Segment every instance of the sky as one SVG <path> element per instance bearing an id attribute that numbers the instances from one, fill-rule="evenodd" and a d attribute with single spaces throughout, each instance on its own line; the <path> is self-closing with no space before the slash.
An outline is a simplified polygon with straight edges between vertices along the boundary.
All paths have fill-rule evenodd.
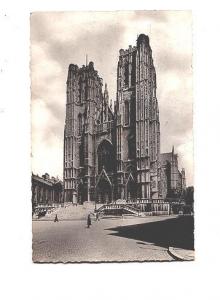
<path id="1" fill-rule="evenodd" d="M 129 45 L 136 45 L 137 35 L 143 33 L 149 35 L 157 78 L 157 97 L 160 111 L 161 145 L 161 152 L 171 152 L 173 146 L 179 158 L 179 169 L 185 168 L 187 185 L 193 185 L 193 105 L 192 50 L 192 19 L 190 11 L 121 11 L 116 12 L 61 12 L 35 13 L 31 14 L 31 93 L 32 99 L 31 103 L 32 121 L 32 171 L 36 174 L 42 175 L 46 172 L 53 176 L 62 178 L 63 166 L 63 138 L 66 98 L 66 82 L 69 63 L 80 65 L 86 64 L 86 53 L 89 61 L 93 61 L 95 68 L 103 79 L 103 83 L 107 83 L 110 97 L 114 102 L 116 97 L 116 78 L 119 49 L 127 49 Z"/>

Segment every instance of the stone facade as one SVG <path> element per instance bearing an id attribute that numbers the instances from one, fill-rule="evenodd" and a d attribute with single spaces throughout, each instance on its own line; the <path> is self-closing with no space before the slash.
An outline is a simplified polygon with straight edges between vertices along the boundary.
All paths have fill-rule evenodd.
<path id="1" fill-rule="evenodd" d="M 68 71 L 67 84 L 67 91 L 66 114 L 64 136 L 64 197 L 65 202 L 82 203 L 88 201 L 95 201 L 99 203 L 106 203 L 118 200 L 145 202 L 163 202 L 166 185 L 164 181 L 165 175 L 160 163 L 160 128 L 158 103 L 156 95 L 156 73 L 154 65 L 148 36 L 142 34 L 138 36 L 136 47 L 129 46 L 126 50 L 120 49 L 117 71 L 117 89 L 116 100 L 113 108 L 110 102 L 106 83 L 103 93 L 103 82 L 94 68 L 93 62 L 80 68 L 76 65 L 71 64 Z"/>
<path id="2" fill-rule="evenodd" d="M 47 173 L 42 176 L 43 177 L 33 174 L 32 175 L 32 204 L 33 210 L 38 206 L 52 206 L 55 204 L 61 204 L 63 201 L 63 186 L 62 182 L 58 179 L 53 177 L 50 177 L 48 173 Z"/>
<path id="3" fill-rule="evenodd" d="M 185 171 L 183 168 L 180 172 L 178 166 L 178 155 L 174 152 L 174 148 L 173 146 L 172 151 L 173 152 L 166 153 L 162 153 L 161 156 L 161 167 L 165 175 L 165 180 L 167 184 L 166 190 L 166 197 L 170 198 L 175 197 L 180 197 L 183 192 L 186 188 L 186 184 Z"/>

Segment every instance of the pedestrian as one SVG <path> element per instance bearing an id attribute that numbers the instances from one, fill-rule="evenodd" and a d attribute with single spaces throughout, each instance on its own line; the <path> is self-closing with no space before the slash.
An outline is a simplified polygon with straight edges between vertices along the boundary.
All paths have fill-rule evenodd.
<path id="1" fill-rule="evenodd" d="M 59 221 L 57 215 L 57 213 L 54 220 L 54 222 L 58 222 Z"/>
<path id="2" fill-rule="evenodd" d="M 101 220 L 99 218 L 99 212 L 97 212 L 96 215 L 96 221 L 97 221 Z"/>
<path id="3" fill-rule="evenodd" d="M 87 227 L 88 229 L 91 225 L 91 218 L 90 214 L 88 214 L 87 221 Z"/>

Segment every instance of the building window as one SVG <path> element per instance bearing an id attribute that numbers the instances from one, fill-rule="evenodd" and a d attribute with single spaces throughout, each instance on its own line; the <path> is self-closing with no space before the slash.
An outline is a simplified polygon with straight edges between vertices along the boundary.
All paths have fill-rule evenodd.
<path id="1" fill-rule="evenodd" d="M 79 101 L 81 104 L 82 100 L 82 80 L 80 77 L 79 82 Z"/>
<path id="2" fill-rule="evenodd" d="M 78 135 L 81 135 L 82 133 L 82 116 L 80 113 L 78 116 Z"/>
<path id="3" fill-rule="evenodd" d="M 128 86 L 129 84 L 129 64 L 127 61 L 125 64 L 125 69 L 124 67 L 125 72 L 124 75 L 124 82 L 125 86 Z"/>
<path id="4" fill-rule="evenodd" d="M 146 149 L 146 156 L 148 157 L 149 156 L 148 149 L 147 147 Z"/>
<path id="5" fill-rule="evenodd" d="M 125 125 L 129 125 L 129 104 L 126 100 L 125 105 Z"/>
<path id="6" fill-rule="evenodd" d="M 83 144 L 80 144 L 79 149 L 79 160 L 80 166 L 83 166 L 84 164 L 84 149 Z"/>
<path id="7" fill-rule="evenodd" d="M 128 158 L 131 159 L 135 158 L 135 153 L 136 155 L 135 150 L 135 140 L 134 135 L 130 136 L 128 138 Z"/>
<path id="8" fill-rule="evenodd" d="M 113 146 L 107 141 L 105 140 L 101 142 L 101 143 L 98 147 L 97 151 L 98 157 L 98 169 L 99 173 L 101 172 L 102 168 L 104 168 L 106 172 L 113 172 L 114 166 L 113 160 L 114 154 Z"/>

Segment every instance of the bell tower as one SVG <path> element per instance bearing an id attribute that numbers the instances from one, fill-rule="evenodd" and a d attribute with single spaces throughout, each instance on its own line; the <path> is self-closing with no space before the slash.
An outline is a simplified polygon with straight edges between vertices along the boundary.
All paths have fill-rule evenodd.
<path id="1" fill-rule="evenodd" d="M 137 41 L 136 70 L 136 147 L 137 169 L 138 193 L 138 198 L 143 199 L 151 199 L 158 198 L 158 173 L 160 150 L 160 134 L 159 113 L 158 104 L 156 96 L 156 74 L 153 62 L 152 51 L 149 42 L 149 37 L 143 34 L 139 34 Z"/>
<path id="2" fill-rule="evenodd" d="M 65 121 L 64 138 L 64 200 L 67 202 L 78 202 L 82 203 L 86 201 L 90 201 L 92 193 L 91 186 L 95 186 L 91 179 L 94 177 L 95 168 L 94 161 L 94 150 L 95 148 L 93 134 L 94 136 L 95 118 L 96 112 L 99 110 L 102 103 L 102 87 L 103 83 L 97 72 L 94 68 L 93 62 L 89 62 L 89 64 L 80 68 L 76 65 L 70 64 L 68 72 L 67 83 L 66 117 Z"/>
<path id="3" fill-rule="evenodd" d="M 131 177 L 136 177 L 135 171 L 136 167 L 135 156 L 135 110 L 136 110 L 135 103 L 135 83 L 136 61 L 136 47 L 129 46 L 129 49 L 125 50 L 121 49 L 119 52 L 119 59 L 117 71 L 117 96 L 115 109 L 116 111 L 116 125 L 117 147 L 117 169 L 118 191 L 118 198 L 122 199 L 126 199 L 126 182 L 128 179 L 130 171 L 133 173 Z"/>

